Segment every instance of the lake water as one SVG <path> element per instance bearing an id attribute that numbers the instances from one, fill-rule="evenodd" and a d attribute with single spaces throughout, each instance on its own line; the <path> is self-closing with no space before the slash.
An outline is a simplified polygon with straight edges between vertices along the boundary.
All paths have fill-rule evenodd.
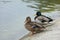
<path id="1" fill-rule="evenodd" d="M 27 16 L 29 16 L 33 19 L 34 18 L 34 14 L 37 12 L 33 10 L 36 10 L 28 7 L 26 6 L 30 4 L 31 3 L 27 3 L 20 1 L 22 0 L 0 0 L 0 40 L 19 40 L 19 38 L 20 38 L 29 32 L 24 28 L 24 21 Z M 60 18 L 60 13 L 59 15 L 60 11 L 54 11 L 52 12 L 44 12 L 44 15 L 52 17 L 54 19 L 58 18 L 59 16 Z M 45 15 L 45 13 L 46 13 L 46 14 Z"/>

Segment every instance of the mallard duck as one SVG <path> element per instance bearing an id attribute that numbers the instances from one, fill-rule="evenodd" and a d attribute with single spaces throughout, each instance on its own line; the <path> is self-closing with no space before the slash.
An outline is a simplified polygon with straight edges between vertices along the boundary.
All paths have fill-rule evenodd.
<path id="1" fill-rule="evenodd" d="M 32 34 L 36 33 L 43 30 L 41 29 L 45 29 L 43 28 L 45 27 L 40 24 L 36 22 L 32 22 L 30 17 L 28 17 L 30 16 L 26 17 L 25 24 L 25 28 L 30 31 L 32 32 Z"/>
<path id="2" fill-rule="evenodd" d="M 54 20 L 46 16 L 41 14 L 41 12 L 37 12 L 35 17 L 34 20 L 36 20 L 36 19 L 42 22 L 42 23 L 47 22 L 48 22 L 48 23 L 53 21 Z"/>

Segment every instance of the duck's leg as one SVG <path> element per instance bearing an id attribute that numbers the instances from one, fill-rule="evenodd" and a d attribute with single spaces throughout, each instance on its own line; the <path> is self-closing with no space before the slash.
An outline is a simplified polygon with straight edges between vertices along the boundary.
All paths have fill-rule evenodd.
<path id="1" fill-rule="evenodd" d="M 37 33 L 35 32 L 30 32 L 32 33 L 28 35 L 31 36 Z"/>
<path id="2" fill-rule="evenodd" d="M 33 30 L 32 35 L 36 34 L 35 30 L 34 32 Z"/>

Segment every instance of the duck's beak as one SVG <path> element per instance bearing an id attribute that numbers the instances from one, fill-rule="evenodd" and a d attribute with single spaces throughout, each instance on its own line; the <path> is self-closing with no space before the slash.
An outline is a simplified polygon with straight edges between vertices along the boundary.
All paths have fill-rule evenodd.
<path id="1" fill-rule="evenodd" d="M 24 21 L 25 24 L 27 21 Z"/>
<path id="2" fill-rule="evenodd" d="M 24 23 L 27 23 L 29 21 L 25 20 Z"/>
<path id="3" fill-rule="evenodd" d="M 38 16 L 36 14 L 33 16 Z"/>

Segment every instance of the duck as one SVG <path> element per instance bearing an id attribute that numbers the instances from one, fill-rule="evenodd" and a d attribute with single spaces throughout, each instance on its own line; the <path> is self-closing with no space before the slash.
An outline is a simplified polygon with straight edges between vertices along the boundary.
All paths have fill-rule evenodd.
<path id="1" fill-rule="evenodd" d="M 25 24 L 24 24 L 26 29 L 31 32 L 32 32 L 32 34 L 39 32 L 45 29 L 45 27 L 39 23 L 31 21 L 31 19 L 29 15 L 27 18 L 26 16 Z"/>
<path id="2" fill-rule="evenodd" d="M 53 19 L 44 15 L 43 16 L 39 10 L 36 14 L 36 15 L 34 19 L 34 20 L 38 20 L 43 23 L 45 22 L 49 23 L 53 21 Z"/>

